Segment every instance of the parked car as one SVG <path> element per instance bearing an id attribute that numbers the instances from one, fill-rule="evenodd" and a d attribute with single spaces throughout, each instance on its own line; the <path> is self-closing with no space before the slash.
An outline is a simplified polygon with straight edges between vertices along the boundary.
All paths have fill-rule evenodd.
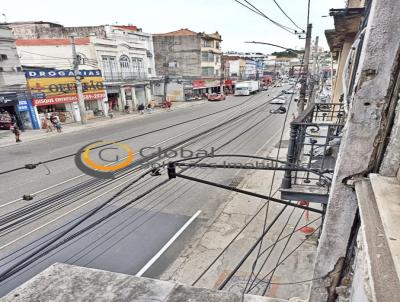
<path id="1" fill-rule="evenodd" d="M 278 97 L 276 98 L 269 103 L 272 104 L 281 104 L 281 105 L 286 103 L 286 99 L 282 97 Z"/>
<path id="2" fill-rule="evenodd" d="M 288 90 L 282 90 L 281 92 L 285 94 L 294 94 L 294 91 L 292 90 L 286 91 Z"/>
<path id="3" fill-rule="evenodd" d="M 212 93 L 213 94 L 208 94 L 207 97 L 208 101 L 221 101 L 226 99 L 226 96 L 224 94 Z"/>

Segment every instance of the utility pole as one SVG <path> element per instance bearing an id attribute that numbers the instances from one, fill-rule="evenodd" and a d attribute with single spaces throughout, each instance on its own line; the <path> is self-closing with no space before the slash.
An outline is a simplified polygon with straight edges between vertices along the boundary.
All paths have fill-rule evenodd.
<path id="1" fill-rule="evenodd" d="M 309 72 L 309 66 L 310 52 L 311 44 L 312 28 L 312 24 L 308 24 L 307 29 L 306 37 L 305 50 L 303 64 L 302 77 L 301 82 L 300 95 L 298 103 L 298 113 L 304 112 L 305 100 L 307 92 L 307 80 Z"/>
<path id="2" fill-rule="evenodd" d="M 163 95 L 164 93 L 164 102 L 168 101 L 167 100 L 167 86 L 169 81 L 169 77 L 166 73 L 164 76 Z"/>
<path id="3" fill-rule="evenodd" d="M 225 62 L 223 57 L 221 54 L 221 58 L 220 60 L 221 64 L 220 73 L 220 93 L 223 94 L 224 94 L 224 87 L 225 71 Z"/>
<path id="4" fill-rule="evenodd" d="M 314 50 L 313 63 L 312 74 L 315 75 L 317 71 L 317 64 L 319 56 L 318 49 L 319 40 L 319 36 L 317 36 L 315 41 Z"/>
<path id="5" fill-rule="evenodd" d="M 70 35 L 71 40 L 73 59 L 73 67 L 76 84 L 76 87 L 78 99 L 78 103 L 80 112 L 81 121 L 82 125 L 87 123 L 86 111 L 84 101 L 83 88 L 82 90 L 81 77 L 79 71 L 79 62 L 76 50 L 75 39 L 75 35 Z"/>

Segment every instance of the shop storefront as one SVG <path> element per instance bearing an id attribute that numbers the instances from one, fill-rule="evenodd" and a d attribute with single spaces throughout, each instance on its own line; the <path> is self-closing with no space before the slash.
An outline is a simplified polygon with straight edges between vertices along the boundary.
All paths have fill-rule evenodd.
<path id="1" fill-rule="evenodd" d="M 19 113 L 20 118 L 24 129 L 40 129 L 40 126 L 37 113 L 32 105 L 32 104 L 31 100 L 20 100 L 19 99 L 17 108 Z"/>
<path id="2" fill-rule="evenodd" d="M 34 109 L 32 105 L 31 100 L 26 100 L 26 93 L 19 93 L 11 92 L 9 93 L 0 93 L 0 129 L 4 129 L 8 130 L 12 123 L 16 122 L 20 129 L 24 130 L 29 129 L 39 129 L 39 124 L 37 114 Z"/>
<path id="3" fill-rule="evenodd" d="M 147 101 L 145 87 L 144 85 L 139 85 L 141 86 L 135 86 L 135 93 L 136 99 L 138 104 L 142 104 L 146 106 L 148 102 Z"/>
<path id="4" fill-rule="evenodd" d="M 23 126 L 22 122 L 18 114 L 17 106 L 18 104 L 18 98 L 16 93 L 1 93 L 0 96 L 0 130 L 9 130 L 14 122 L 16 121 L 19 127 Z"/>
<path id="5" fill-rule="evenodd" d="M 78 104 L 78 96 L 76 92 L 76 82 L 73 71 L 69 70 L 55 70 L 49 71 L 35 70 L 26 72 L 27 83 L 32 95 L 32 104 L 36 109 L 39 115 L 40 123 L 42 126 L 49 114 L 58 116 L 61 123 L 71 123 L 80 121 L 80 112 Z M 87 118 L 89 119 L 102 114 L 105 110 L 105 101 L 107 100 L 103 84 L 103 79 L 100 70 L 81 70 L 80 73 L 84 98 L 84 102 Z"/>
<path id="6" fill-rule="evenodd" d="M 194 96 L 204 96 L 205 94 L 214 93 L 220 93 L 221 87 L 221 80 L 219 79 L 206 79 L 202 80 L 194 80 L 192 81 L 193 91 Z"/>

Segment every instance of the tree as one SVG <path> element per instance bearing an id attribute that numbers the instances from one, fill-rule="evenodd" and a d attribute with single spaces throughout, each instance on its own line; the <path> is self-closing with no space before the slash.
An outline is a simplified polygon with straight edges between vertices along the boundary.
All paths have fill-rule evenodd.
<path id="1" fill-rule="evenodd" d="M 280 58 L 282 57 L 295 58 L 300 54 L 301 54 L 305 51 L 301 51 L 291 50 L 289 51 L 273 52 L 272 55 L 277 57 Z"/>

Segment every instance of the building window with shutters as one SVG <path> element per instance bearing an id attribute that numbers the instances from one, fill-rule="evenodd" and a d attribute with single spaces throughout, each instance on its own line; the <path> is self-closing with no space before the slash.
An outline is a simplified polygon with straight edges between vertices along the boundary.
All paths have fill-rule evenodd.
<path id="1" fill-rule="evenodd" d="M 103 56 L 101 57 L 102 59 L 103 73 L 106 80 L 109 80 L 118 79 L 118 70 L 116 61 L 116 57 L 108 56 Z"/>
<path id="2" fill-rule="evenodd" d="M 214 76 L 214 67 L 202 67 L 202 76 Z"/>

